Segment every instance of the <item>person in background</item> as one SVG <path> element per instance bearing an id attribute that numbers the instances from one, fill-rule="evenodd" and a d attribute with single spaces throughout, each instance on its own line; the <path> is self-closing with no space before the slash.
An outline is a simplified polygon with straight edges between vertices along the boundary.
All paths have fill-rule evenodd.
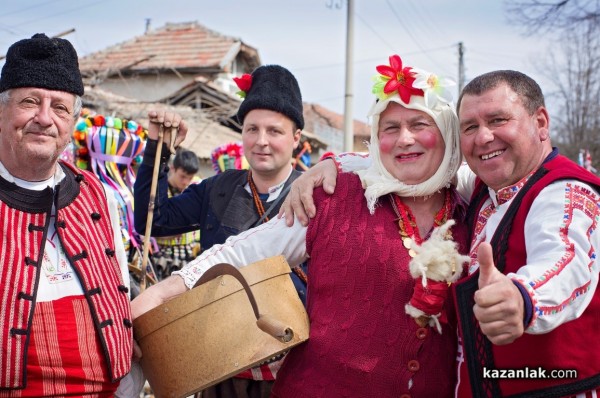
<path id="1" fill-rule="evenodd" d="M 238 109 L 237 117 L 242 125 L 242 139 L 245 156 L 250 166 L 250 170 L 228 170 L 190 186 L 179 195 L 169 199 L 167 179 L 164 165 L 167 159 L 165 155 L 161 160 L 157 199 L 153 217 L 152 236 L 170 236 L 199 229 L 202 250 L 207 250 L 215 245 L 224 243 L 227 238 L 265 222 L 276 215 L 292 181 L 301 174 L 291 166 L 292 152 L 299 144 L 301 131 L 304 126 L 302 98 L 297 81 L 290 71 L 278 65 L 267 65 L 256 68 L 252 73 L 236 79 L 245 98 Z M 176 142 L 182 142 L 187 132 L 186 124 L 180 125 L 180 115 L 152 113 L 147 146 L 134 188 L 135 208 L 135 226 L 138 231 L 145 231 L 152 172 L 156 151 L 159 124 L 166 126 L 165 142 L 170 142 L 169 126 L 178 128 Z M 276 360 L 244 372 L 236 377 L 220 383 L 202 392 L 202 398 L 221 397 L 268 397 L 282 360 Z M 306 267 L 297 266 L 291 275 L 301 299 L 306 297 Z M 166 145 L 162 149 L 163 154 L 169 153 Z M 178 276 L 165 280 L 182 279 Z"/>
<path id="2" fill-rule="evenodd" d="M 152 256 L 159 275 L 159 279 L 169 276 L 173 271 L 181 269 L 186 263 L 196 257 L 200 251 L 200 232 L 198 230 L 188 232 L 175 236 L 157 238 L 156 242 L 160 250 Z M 173 197 L 178 195 L 186 189 L 192 183 L 196 184 L 200 182 L 200 177 L 196 175 L 200 167 L 199 159 L 194 152 L 184 149 L 178 149 L 172 161 L 171 167 L 169 168 L 167 180 L 168 186 L 168 197 Z"/>
<path id="3" fill-rule="evenodd" d="M 79 69 L 77 53 L 69 41 L 39 33 L 10 45 L 0 78 L 0 256 L 0 290 L 2 297 L 0 308 L 0 397 L 114 396 L 121 380 L 130 372 L 133 340 L 128 288 L 129 278 L 126 258 L 121 237 L 116 199 L 106 192 L 95 175 L 58 159 L 70 141 L 81 107 L 84 88 Z"/>
<path id="4" fill-rule="evenodd" d="M 196 175 L 200 167 L 199 159 L 193 151 L 180 148 L 176 152 L 172 162 L 172 166 L 169 170 L 167 180 L 170 197 L 178 195 L 182 192 L 191 184 L 200 182 L 200 178 Z"/>
<path id="5" fill-rule="evenodd" d="M 478 76 L 465 86 L 458 101 L 462 152 L 470 169 L 462 168 L 459 172 L 458 186 L 464 197 L 471 197 L 468 221 L 471 231 L 469 277 L 454 285 L 461 343 L 458 359 L 459 381 L 456 392 L 459 397 L 482 396 L 575 396 L 579 398 L 595 396 L 600 392 L 600 344 L 594 344 L 600 311 L 600 296 L 598 285 L 600 266 L 597 259 L 600 237 L 597 226 L 600 216 L 600 179 L 559 154 L 550 141 L 550 121 L 541 88 L 533 79 L 518 71 L 500 70 Z M 284 211 L 288 224 L 293 222 L 293 211 L 303 223 L 315 213 L 310 194 L 314 181 L 322 181 L 329 193 L 334 190 L 336 169 L 331 161 L 327 161 L 298 181 L 297 189 L 303 193 L 292 198 Z M 342 156 L 340 162 L 350 164 L 352 169 L 368 167 L 368 161 L 358 156 Z M 498 376 L 519 370 L 526 377 L 502 378 Z M 554 377 L 550 372 L 559 370 L 564 377 Z"/>
<path id="6" fill-rule="evenodd" d="M 224 244 L 214 246 L 169 279 L 151 287 L 131 303 L 135 318 L 192 287 L 204 272 L 214 265 L 224 262 L 238 267 L 282 253 L 292 266 L 310 258 L 310 284 L 307 309 L 310 321 L 310 339 L 287 354 L 272 391 L 272 397 L 300 398 L 311 397 L 386 397 L 411 395 L 417 397 L 451 397 L 455 380 L 456 326 L 453 321 L 451 303 L 446 298 L 450 283 L 459 277 L 468 258 L 458 253 L 467 251 L 466 229 L 462 223 L 465 207 L 451 183 L 460 163 L 458 120 L 448 95 L 430 95 L 433 89 L 426 82 L 435 76 L 425 72 L 416 73 L 409 67 L 403 67 L 399 56 L 390 57 L 391 64 L 377 67 L 381 72 L 376 88 L 377 99 L 371 111 L 373 118 L 370 153 L 374 160 L 372 167 L 357 174 L 339 174 L 337 192 L 330 197 L 321 190 L 316 191 L 316 216 L 306 228 L 297 222 L 290 229 L 278 218 L 228 239 Z"/>

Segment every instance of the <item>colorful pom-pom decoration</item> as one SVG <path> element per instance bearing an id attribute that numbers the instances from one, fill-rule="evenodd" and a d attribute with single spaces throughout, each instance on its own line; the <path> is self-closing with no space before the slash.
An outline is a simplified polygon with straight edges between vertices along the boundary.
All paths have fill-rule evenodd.
<path id="1" fill-rule="evenodd" d="M 134 121 L 128 121 L 127 124 L 127 129 L 131 132 L 133 133 L 137 131 L 138 127 L 138 124 Z"/>
<path id="2" fill-rule="evenodd" d="M 105 120 L 104 116 L 100 115 L 98 115 L 93 117 L 93 122 L 91 123 L 95 126 L 105 126 Z"/>
<path id="3" fill-rule="evenodd" d="M 233 142 L 225 144 L 216 147 L 211 153 L 211 159 L 213 166 L 213 168 L 217 174 L 230 169 L 235 169 L 240 170 L 249 168 L 249 165 L 244 155 L 243 147 L 241 142 Z"/>
<path id="4" fill-rule="evenodd" d="M 133 225 L 133 185 L 135 181 L 135 166 L 141 163 L 147 136 L 147 131 L 135 121 L 127 120 L 112 116 L 94 115 L 84 108 L 72 134 L 72 142 L 67 148 L 62 159 L 73 163 L 79 168 L 94 172 L 103 183 L 108 193 L 112 192 L 119 203 L 123 238 L 126 248 L 137 245 L 136 240 L 131 238 L 135 233 Z"/>

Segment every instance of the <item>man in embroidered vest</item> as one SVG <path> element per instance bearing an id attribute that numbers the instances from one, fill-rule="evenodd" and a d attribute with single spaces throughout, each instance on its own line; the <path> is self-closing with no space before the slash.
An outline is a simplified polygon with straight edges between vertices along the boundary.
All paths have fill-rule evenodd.
<path id="1" fill-rule="evenodd" d="M 252 74 L 235 79 L 244 97 L 236 116 L 242 125 L 242 138 L 244 153 L 250 166 L 250 170 L 228 170 L 189 187 L 176 197 L 168 198 L 165 165 L 169 151 L 165 145 L 162 150 L 161 168 L 152 231 L 152 236 L 168 236 L 200 229 L 201 249 L 206 250 L 217 244 L 223 244 L 227 238 L 267 221 L 276 214 L 292 182 L 300 173 L 292 168 L 291 162 L 294 149 L 298 146 L 304 122 L 301 94 L 296 78 L 286 69 L 277 65 L 268 65 L 256 68 Z M 169 126 L 178 126 L 177 144 L 184 140 L 188 128 L 181 128 L 179 115 L 169 114 L 163 116 L 151 113 L 148 141 L 134 188 L 135 205 L 134 210 L 135 226 L 138 231 L 144 231 L 147 217 L 152 170 L 155 159 L 159 124 L 166 126 L 165 142 L 170 142 Z M 278 360 L 247 371 L 202 392 L 203 398 L 224 397 L 267 397 L 282 361 Z M 300 297 L 304 299 L 306 292 L 306 273 L 300 265 L 292 275 Z"/>
<path id="2" fill-rule="evenodd" d="M 0 81 L 0 288 L 2 299 L 0 305 L 0 397 L 114 396 L 120 381 L 130 371 L 132 352 L 132 328 L 128 294 L 129 279 L 126 259 L 121 236 L 116 201 L 106 194 L 102 185 L 94 175 L 57 159 L 70 141 L 81 107 L 84 90 L 75 49 L 67 40 L 36 34 L 31 38 L 16 42 L 8 50 Z"/>
<path id="3" fill-rule="evenodd" d="M 458 363 L 465 383 L 458 385 L 459 396 L 541 395 L 545 397 L 590 396 L 600 393 L 600 344 L 589 344 L 596 339 L 600 316 L 600 293 L 598 283 L 600 265 L 596 259 L 600 241 L 597 224 L 600 219 L 600 179 L 559 154 L 550 142 L 549 119 L 541 89 L 533 79 L 516 71 L 496 71 L 477 77 L 464 88 L 457 106 L 461 124 L 461 149 L 470 167 L 477 176 L 471 200 L 469 220 L 472 232 L 470 277 L 455 288 L 465 362 Z M 490 377 L 490 372 L 527 368 L 547 374 L 548 378 L 501 379 Z M 577 370 L 561 378 L 549 373 L 554 370 Z"/>
<path id="4" fill-rule="evenodd" d="M 193 261 L 175 277 L 150 287 L 132 303 L 133 314 L 137 315 L 192 287 L 205 271 L 217 263 L 226 262 L 238 267 L 268 257 L 283 254 L 292 266 L 310 258 L 310 285 L 307 310 L 310 321 L 310 338 L 307 342 L 291 350 L 285 359 L 272 391 L 272 397 L 298 398 L 361 397 L 399 397 L 405 394 L 422 397 L 451 397 L 455 380 L 456 325 L 447 316 L 449 282 L 460 276 L 463 264 L 469 258 L 458 253 L 467 249 L 467 230 L 462 221 L 465 209 L 451 182 L 460 164 L 458 121 L 449 92 L 441 89 L 436 95 L 428 84 L 420 85 L 436 77 L 424 71 L 416 73 L 395 55 L 390 58 L 390 65 L 380 65 L 377 70 L 385 72 L 375 86 L 377 97 L 371 111 L 373 118 L 370 152 L 375 160 L 372 167 L 357 174 L 346 173 L 339 176 L 337 193 L 331 197 L 317 190 L 317 215 L 306 228 L 297 222 L 291 229 L 279 218 L 230 238 L 225 245 L 215 246 Z M 392 82 L 383 89 L 386 76 L 394 76 Z M 396 239 L 400 231 L 403 239 Z"/>
<path id="5" fill-rule="evenodd" d="M 460 397 L 538 396 L 549 397 L 590 397 L 600 394 L 600 344 L 596 343 L 600 317 L 599 264 L 596 258 L 600 243 L 598 228 L 600 218 L 600 179 L 559 154 L 550 144 L 549 119 L 541 89 L 533 79 L 517 71 L 495 71 L 477 77 L 464 88 L 458 103 L 461 132 L 461 149 L 470 169 L 460 168 L 458 186 L 464 197 L 471 198 L 468 221 L 471 229 L 471 262 L 468 277 L 455 285 L 456 306 L 460 320 L 459 333 L 462 340 L 458 358 L 459 382 L 456 395 Z M 299 182 L 299 191 L 311 191 L 314 180 L 325 180 L 326 189 L 332 191 L 335 186 L 336 167 L 330 162 L 322 162 L 324 170 L 314 169 Z M 292 204 L 301 222 L 314 214 L 314 203 L 303 205 L 299 196 L 290 201 L 290 209 L 285 209 L 289 224 Z M 362 156 L 340 156 L 343 170 L 359 169 L 369 166 Z"/>

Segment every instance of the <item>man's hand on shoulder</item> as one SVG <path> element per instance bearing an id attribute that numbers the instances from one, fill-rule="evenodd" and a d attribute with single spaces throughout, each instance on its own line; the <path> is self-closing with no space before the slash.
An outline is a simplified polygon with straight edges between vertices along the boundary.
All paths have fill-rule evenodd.
<path id="1" fill-rule="evenodd" d="M 279 217 L 285 216 L 287 226 L 293 226 L 295 216 L 303 226 L 308 225 L 309 219 L 314 217 L 316 213 L 316 209 L 313 198 L 313 194 L 314 188 L 322 186 L 326 193 L 332 194 L 335 190 L 337 175 L 337 168 L 334 159 L 325 159 L 314 166 L 304 173 L 292 183 L 290 191 L 279 211 Z"/>

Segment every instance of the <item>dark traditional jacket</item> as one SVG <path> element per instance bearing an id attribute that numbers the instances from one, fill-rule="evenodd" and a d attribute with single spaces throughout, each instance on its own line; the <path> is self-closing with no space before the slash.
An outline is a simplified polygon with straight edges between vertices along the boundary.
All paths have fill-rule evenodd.
<path id="1" fill-rule="evenodd" d="M 161 160 L 162 167 L 159 174 L 158 189 L 153 217 L 152 236 L 171 236 L 200 229 L 201 250 L 206 250 L 216 244 L 223 244 L 228 237 L 236 235 L 256 225 L 259 220 L 252 195 L 245 188 L 248 174 L 248 170 L 229 170 L 191 185 L 179 195 L 169 199 L 166 162 L 166 157 Z M 151 179 L 157 143 L 150 139 L 145 150 L 144 161 L 140 166 L 134 188 L 135 204 L 134 208 L 135 228 L 140 233 L 145 231 L 148 212 L 148 201 L 150 194 Z M 306 288 L 293 272 L 292 279 L 303 300 Z M 301 173 L 294 170 L 286 182 L 283 189 L 290 185 Z M 270 218 L 276 216 L 283 201 L 283 196 L 270 213 Z M 264 208 L 269 209 L 273 202 L 263 202 Z M 162 153 L 169 153 L 165 146 Z"/>
<path id="2" fill-rule="evenodd" d="M 460 320 L 459 326 L 462 337 L 467 371 L 473 397 L 563 397 L 600 387 L 600 344 L 590 338 L 599 327 L 600 307 L 600 289 L 596 289 L 593 299 L 579 319 L 568 322 L 545 334 L 524 334 L 512 343 L 500 346 L 492 344 L 482 333 L 473 314 L 473 294 L 478 288 L 478 271 L 468 278 L 456 284 L 456 306 Z M 530 207 L 541 191 L 552 182 L 563 179 L 571 179 L 586 182 L 600 191 L 600 179 L 591 174 L 561 155 L 547 160 L 537 172 L 533 174 L 515 197 L 491 240 L 496 267 L 503 273 L 515 273 L 527 260 L 524 232 L 524 226 Z M 496 379 L 484 378 L 483 367 L 489 372 L 498 369 L 537 369 L 541 367 L 549 371 L 555 369 L 577 369 L 578 379 Z M 479 182 L 473 195 L 469 212 L 469 219 L 474 219 L 488 196 L 487 186 Z"/>
<path id="3" fill-rule="evenodd" d="M 163 160 L 159 178 L 153 218 L 152 236 L 171 236 L 200 229 L 202 250 L 206 250 L 216 244 L 221 244 L 228 238 L 252 227 L 259 219 L 251 194 L 244 189 L 247 182 L 247 170 L 229 170 L 191 185 L 179 195 L 169 198 L 168 194 L 167 169 Z M 149 141 L 145 151 L 144 160 L 139 169 L 134 188 L 135 207 L 135 228 L 140 233 L 145 231 L 148 209 L 152 171 L 156 149 L 156 141 Z M 301 174 L 294 170 L 285 185 L 287 186 Z M 276 215 L 282 202 L 280 201 L 270 214 Z M 263 202 L 265 209 L 269 209 L 270 203 Z"/>
<path id="4" fill-rule="evenodd" d="M 53 190 L 49 188 L 41 191 L 26 190 L 0 177 L 0 292 L 2 299 L 0 306 L 0 389 L 6 388 L 13 389 L 24 388 L 26 383 L 26 361 L 43 255 L 53 203 L 56 208 L 55 227 L 66 255 L 81 283 L 103 351 L 111 381 L 117 381 L 129 372 L 132 352 L 132 327 L 129 303 L 128 288 L 124 286 L 119 265 L 115 256 L 114 237 L 104 190 L 100 182 L 92 174 L 61 163 L 66 176 Z"/>

